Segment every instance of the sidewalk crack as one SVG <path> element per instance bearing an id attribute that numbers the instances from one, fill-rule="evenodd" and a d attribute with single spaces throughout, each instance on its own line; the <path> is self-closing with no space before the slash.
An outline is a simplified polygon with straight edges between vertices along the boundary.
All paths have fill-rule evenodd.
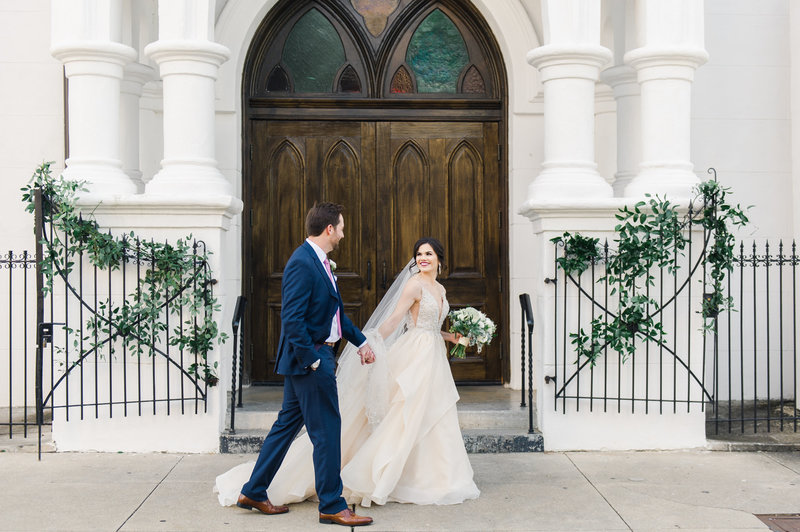
<path id="1" fill-rule="evenodd" d="M 631 532 L 634 530 L 632 528 L 606 497 L 589 478 L 577 465 L 572 459 L 568 453 L 565 453 L 565 455 L 575 468 L 585 479 L 606 503 L 614 512 Z"/>
<path id="2" fill-rule="evenodd" d="M 144 504 L 149 498 L 163 482 L 180 463 L 186 455 L 181 455 L 178 460 L 169 470 L 157 483 L 153 488 L 135 509 L 131 513 L 120 526 L 116 530 L 116 532 L 120 532 L 120 531 L 125 525 L 135 514 Z"/>
<path id="3" fill-rule="evenodd" d="M 796 470 L 791 466 L 785 463 L 784 463 L 776 458 L 770 453 L 765 453 L 765 456 L 777 464 L 783 467 L 796 474 L 800 475 L 800 470 Z"/>

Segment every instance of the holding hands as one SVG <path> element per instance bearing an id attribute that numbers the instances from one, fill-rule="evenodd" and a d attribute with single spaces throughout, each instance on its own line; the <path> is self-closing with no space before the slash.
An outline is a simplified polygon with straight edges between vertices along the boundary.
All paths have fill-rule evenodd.
<path id="1" fill-rule="evenodd" d="M 362 365 L 366 364 L 370 364 L 375 362 L 375 355 L 369 344 L 365 344 L 358 349 L 358 353 L 361 359 L 361 363 Z"/>

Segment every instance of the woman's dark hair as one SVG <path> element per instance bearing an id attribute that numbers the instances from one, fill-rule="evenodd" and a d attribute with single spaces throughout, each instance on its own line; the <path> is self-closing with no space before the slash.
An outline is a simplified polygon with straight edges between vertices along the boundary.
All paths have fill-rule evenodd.
<path id="1" fill-rule="evenodd" d="M 313 206 L 308 212 L 305 223 L 307 234 L 309 236 L 320 236 L 328 225 L 338 226 L 339 218 L 344 209 L 342 205 L 328 202 L 322 202 Z"/>
<path id="2" fill-rule="evenodd" d="M 438 258 L 440 264 L 442 268 L 445 268 L 444 246 L 436 239 L 432 237 L 422 237 L 415 243 L 413 253 L 414 260 L 420 247 L 424 244 L 429 244 L 433 249 Z"/>

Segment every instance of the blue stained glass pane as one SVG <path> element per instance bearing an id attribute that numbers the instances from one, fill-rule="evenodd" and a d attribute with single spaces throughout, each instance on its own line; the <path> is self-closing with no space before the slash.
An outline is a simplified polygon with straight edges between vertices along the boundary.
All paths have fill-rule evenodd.
<path id="1" fill-rule="evenodd" d="M 293 78 L 295 92 L 334 92 L 334 77 L 345 61 L 345 53 L 341 39 L 332 24 L 316 9 L 312 9 L 298 20 L 286 40 L 281 59 Z"/>
<path id="2" fill-rule="evenodd" d="M 458 76 L 469 60 L 467 49 L 463 38 L 456 26 L 441 10 L 436 9 L 423 20 L 411 38 L 405 59 L 414 72 L 417 82 L 417 93 L 456 93 Z"/>

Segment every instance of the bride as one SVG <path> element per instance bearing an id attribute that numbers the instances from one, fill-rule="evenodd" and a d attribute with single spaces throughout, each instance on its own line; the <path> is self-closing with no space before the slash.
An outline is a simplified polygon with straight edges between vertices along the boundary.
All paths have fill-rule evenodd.
<path id="1" fill-rule="evenodd" d="M 348 502 L 368 506 L 372 503 L 456 504 L 479 496 L 458 423 L 456 404 L 459 398 L 449 366 L 445 341 L 458 342 L 458 336 L 440 329 L 449 309 L 444 287 L 436 280 L 444 259 L 444 248 L 438 240 L 426 236 L 414 245 L 414 257 L 398 277 L 365 326 L 364 332 L 376 355 L 376 362 L 364 369 L 353 345 L 348 345 L 340 357 L 337 378 L 341 421 L 343 495 Z M 315 497 L 312 445 L 305 431 L 293 443 L 268 490 L 270 502 L 280 505 L 297 502 Z M 253 466 L 252 462 L 235 467 L 217 478 L 215 487 L 222 505 L 235 504 L 242 485 L 247 481 Z"/>

